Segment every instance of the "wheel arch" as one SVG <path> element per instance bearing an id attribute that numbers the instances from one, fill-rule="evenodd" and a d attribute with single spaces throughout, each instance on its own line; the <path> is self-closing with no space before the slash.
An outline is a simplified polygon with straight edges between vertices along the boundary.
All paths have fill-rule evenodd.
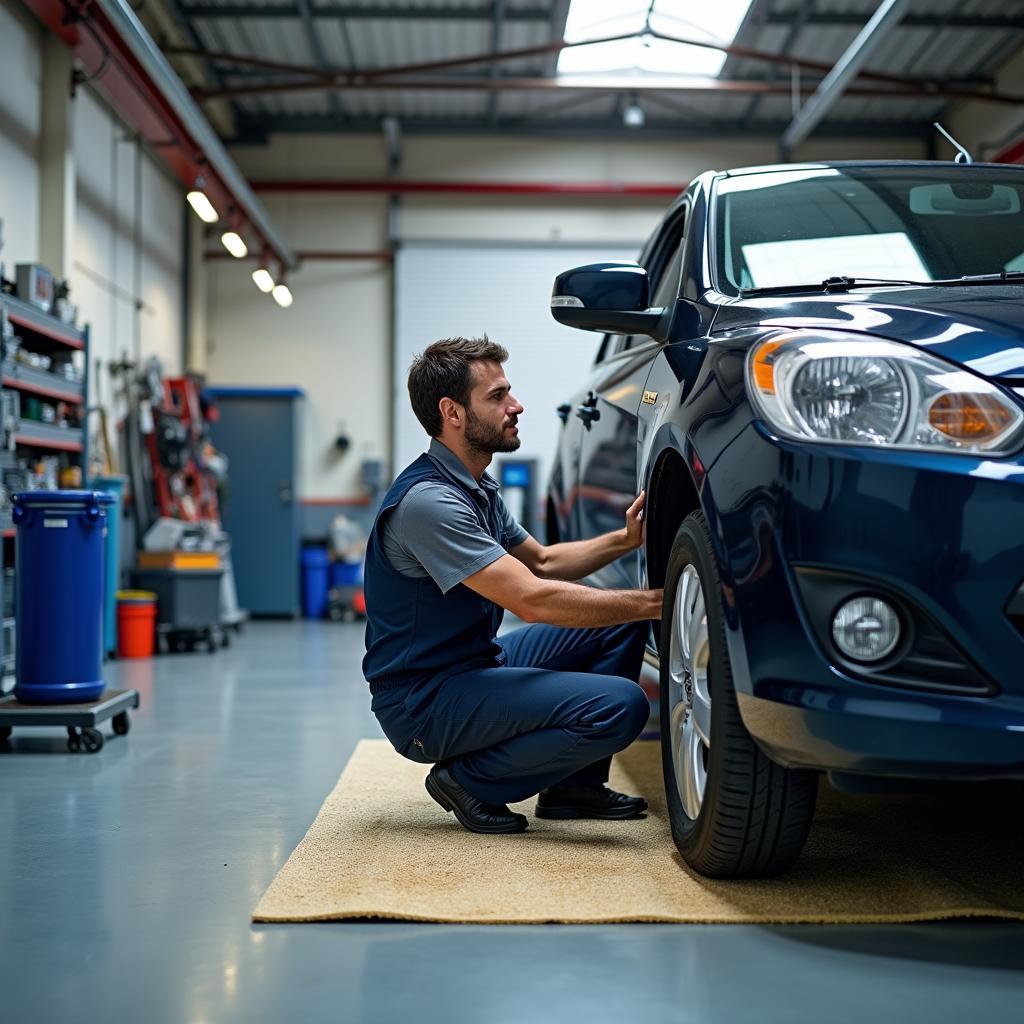
<path id="1" fill-rule="evenodd" d="M 663 587 L 669 557 L 676 534 L 686 516 L 702 507 L 701 495 L 691 469 L 676 446 L 669 443 L 656 457 L 650 476 L 646 504 L 647 514 L 646 558 L 648 582 L 651 587 Z"/>

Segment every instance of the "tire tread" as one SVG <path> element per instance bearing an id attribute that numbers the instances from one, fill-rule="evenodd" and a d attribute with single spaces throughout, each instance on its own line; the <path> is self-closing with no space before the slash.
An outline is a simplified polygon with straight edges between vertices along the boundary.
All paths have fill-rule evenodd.
<path id="1" fill-rule="evenodd" d="M 712 662 L 709 669 L 712 692 L 712 728 L 719 727 L 714 738 L 704 804 L 696 822 L 686 817 L 675 788 L 670 743 L 663 744 L 663 758 L 673 835 L 680 852 L 691 866 L 703 874 L 716 878 L 770 877 L 786 871 L 799 856 L 809 831 L 816 798 L 817 777 L 814 773 L 789 770 L 772 762 L 756 745 L 742 722 L 735 696 L 725 642 L 724 615 L 721 606 L 721 583 L 710 532 L 702 512 L 693 512 L 684 520 L 673 545 L 667 577 L 662 629 L 662 683 L 663 735 L 667 735 L 667 623 L 673 612 L 675 592 L 685 548 L 693 548 L 691 562 L 698 568 L 708 607 Z"/>

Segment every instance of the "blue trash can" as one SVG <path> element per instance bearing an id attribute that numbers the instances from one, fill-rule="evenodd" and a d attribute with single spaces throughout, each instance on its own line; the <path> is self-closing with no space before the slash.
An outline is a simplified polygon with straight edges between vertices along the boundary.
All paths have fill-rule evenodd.
<path id="1" fill-rule="evenodd" d="M 112 494 L 88 491 L 41 491 L 18 493 L 12 498 L 14 523 L 17 528 L 16 553 L 17 574 L 16 661 L 15 698 L 26 703 L 82 703 L 96 700 L 105 688 L 102 669 L 105 528 L 107 524 L 107 508 L 116 501 Z"/>
<path id="2" fill-rule="evenodd" d="M 103 657 L 115 654 L 117 647 L 117 609 L 116 595 L 121 586 L 120 575 L 120 526 L 123 495 L 127 480 L 125 476 L 97 476 L 90 482 L 94 489 L 110 493 L 114 498 L 114 505 L 109 509 L 107 519 L 107 538 L 105 550 L 105 579 L 103 609 Z"/>
<path id="3" fill-rule="evenodd" d="M 327 551 L 324 547 L 308 546 L 302 549 L 302 600 L 304 617 L 318 619 L 323 618 L 326 613 L 329 587 L 329 560 Z"/>
<path id="4" fill-rule="evenodd" d="M 335 561 L 331 564 L 330 575 L 331 587 L 338 588 L 358 585 L 362 578 L 362 563 L 356 562 Z"/>

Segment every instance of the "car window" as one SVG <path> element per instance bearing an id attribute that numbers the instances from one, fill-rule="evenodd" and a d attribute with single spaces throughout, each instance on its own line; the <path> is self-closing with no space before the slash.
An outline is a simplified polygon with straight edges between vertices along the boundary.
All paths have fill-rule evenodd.
<path id="1" fill-rule="evenodd" d="M 673 220 L 662 233 L 645 265 L 648 272 L 652 307 L 667 306 L 677 298 L 680 280 L 684 233 L 687 209 L 685 208 L 674 216 Z M 624 351 L 650 340 L 647 336 L 604 335 L 595 363 L 600 363 Z"/>
<path id="2" fill-rule="evenodd" d="M 651 304 L 652 308 L 665 307 L 673 304 L 678 297 L 680 284 L 683 246 L 680 242 L 659 283 L 653 294 Z"/>
<path id="3" fill-rule="evenodd" d="M 1024 263 L 1024 180 L 1018 168 L 949 165 L 926 167 L 820 167 L 739 175 L 719 182 L 716 192 L 718 279 L 728 289 L 779 287 L 803 283 L 814 284 L 834 275 L 931 280 L 1013 271 Z"/>

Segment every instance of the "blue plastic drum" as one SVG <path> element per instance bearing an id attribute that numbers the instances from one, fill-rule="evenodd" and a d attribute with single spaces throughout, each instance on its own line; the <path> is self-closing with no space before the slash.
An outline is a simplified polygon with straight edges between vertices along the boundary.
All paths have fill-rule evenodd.
<path id="1" fill-rule="evenodd" d="M 18 493 L 12 498 L 14 523 L 17 528 L 16 682 L 14 693 L 18 700 L 28 703 L 80 703 L 96 700 L 105 688 L 102 669 L 105 532 L 107 525 L 106 508 L 116 501 L 112 494 L 89 491 L 43 491 Z"/>

